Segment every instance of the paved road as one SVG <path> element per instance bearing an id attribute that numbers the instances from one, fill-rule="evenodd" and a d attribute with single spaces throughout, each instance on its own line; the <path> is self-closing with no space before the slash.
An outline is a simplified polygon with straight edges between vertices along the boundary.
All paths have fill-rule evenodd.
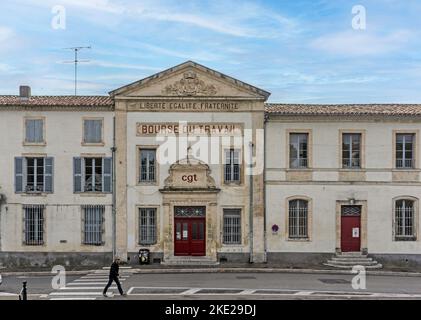
<path id="1" fill-rule="evenodd" d="M 23 280 L 28 282 L 29 299 L 63 299 L 67 300 L 80 299 L 88 300 L 99 299 L 198 299 L 330 299 L 381 299 L 385 298 L 408 299 L 421 299 L 421 277 L 381 276 L 367 276 L 367 290 L 353 290 L 351 282 L 354 275 L 274 273 L 216 273 L 208 274 L 204 273 L 186 274 L 137 274 L 130 270 L 121 270 L 123 289 L 128 293 L 128 297 L 123 298 L 118 295 L 115 285 L 111 286 L 109 298 L 102 297 L 102 289 L 107 281 L 107 270 L 98 270 L 93 272 L 75 276 L 67 276 L 65 288 L 54 290 L 51 286 L 52 276 L 34 276 L 28 277 L 4 276 L 3 283 L 0 287 L 0 299 L 17 299 L 10 293 L 19 293 Z"/>

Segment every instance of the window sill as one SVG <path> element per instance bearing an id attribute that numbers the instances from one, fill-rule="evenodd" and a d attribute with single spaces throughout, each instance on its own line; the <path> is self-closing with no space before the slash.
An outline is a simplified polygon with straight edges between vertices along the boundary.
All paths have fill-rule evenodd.
<path id="1" fill-rule="evenodd" d="M 47 145 L 46 142 L 35 142 L 37 143 L 33 142 L 35 143 L 29 142 L 23 142 L 23 146 L 29 146 L 27 147 L 34 146 L 45 147 Z"/>
<path id="2" fill-rule="evenodd" d="M 415 237 L 406 237 L 408 238 L 395 237 L 394 241 L 399 242 L 413 242 L 417 241 L 417 238 Z"/>
<path id="3" fill-rule="evenodd" d="M 156 181 L 146 182 L 147 181 L 143 182 L 139 182 L 138 180 L 137 185 L 138 186 L 157 186 L 159 185 Z"/>
<path id="4" fill-rule="evenodd" d="M 364 172 L 366 171 L 365 168 L 340 168 L 339 171 L 342 172 Z"/>
<path id="5" fill-rule="evenodd" d="M 224 182 L 223 184 L 224 186 L 233 187 L 240 187 L 244 186 L 244 184 L 240 182 Z"/>
<path id="6" fill-rule="evenodd" d="M 108 195 L 112 193 L 100 193 L 86 192 L 84 193 L 75 193 L 83 197 L 106 197 Z"/>
<path id="7" fill-rule="evenodd" d="M 296 172 L 305 171 L 303 172 L 308 171 L 313 171 L 313 168 L 286 168 L 286 171 L 289 172 Z"/>
<path id="8" fill-rule="evenodd" d="M 292 242 L 311 242 L 310 238 L 288 238 L 287 241 Z"/>
<path id="9" fill-rule="evenodd" d="M 48 195 L 48 193 L 41 192 L 39 193 L 21 193 L 20 195 L 23 197 L 47 197 Z"/>
<path id="10" fill-rule="evenodd" d="M 104 147 L 105 145 L 105 143 L 104 142 L 96 143 L 89 143 L 83 142 L 82 141 L 81 146 L 88 147 Z"/>
<path id="11" fill-rule="evenodd" d="M 393 167 L 392 172 L 417 172 L 421 171 L 419 168 L 394 168 Z"/>

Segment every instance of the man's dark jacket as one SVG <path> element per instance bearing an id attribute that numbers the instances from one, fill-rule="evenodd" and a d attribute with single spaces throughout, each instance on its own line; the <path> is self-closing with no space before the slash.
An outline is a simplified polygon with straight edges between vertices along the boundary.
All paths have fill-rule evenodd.
<path id="1" fill-rule="evenodd" d="M 111 266 L 110 271 L 109 277 L 112 278 L 118 277 L 119 275 L 119 267 L 118 263 L 114 262 L 113 262 Z"/>

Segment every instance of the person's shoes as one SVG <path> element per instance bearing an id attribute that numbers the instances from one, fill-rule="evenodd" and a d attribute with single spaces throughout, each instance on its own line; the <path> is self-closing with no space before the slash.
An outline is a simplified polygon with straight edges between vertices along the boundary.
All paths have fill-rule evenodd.
<path id="1" fill-rule="evenodd" d="M 103 293 L 103 295 L 104 297 L 108 297 L 106 293 Z"/>
<path id="2" fill-rule="evenodd" d="M 120 295 L 123 297 L 127 297 L 127 295 L 128 294 L 124 293 Z"/>

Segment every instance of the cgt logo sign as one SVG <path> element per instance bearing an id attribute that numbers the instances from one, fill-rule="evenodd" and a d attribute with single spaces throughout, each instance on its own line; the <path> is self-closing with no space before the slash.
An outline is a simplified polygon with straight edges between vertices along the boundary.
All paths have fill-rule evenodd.
<path id="1" fill-rule="evenodd" d="M 183 175 L 182 177 L 182 181 L 184 182 L 191 183 L 196 182 L 198 181 L 197 174 L 192 174 L 190 175 Z"/>

